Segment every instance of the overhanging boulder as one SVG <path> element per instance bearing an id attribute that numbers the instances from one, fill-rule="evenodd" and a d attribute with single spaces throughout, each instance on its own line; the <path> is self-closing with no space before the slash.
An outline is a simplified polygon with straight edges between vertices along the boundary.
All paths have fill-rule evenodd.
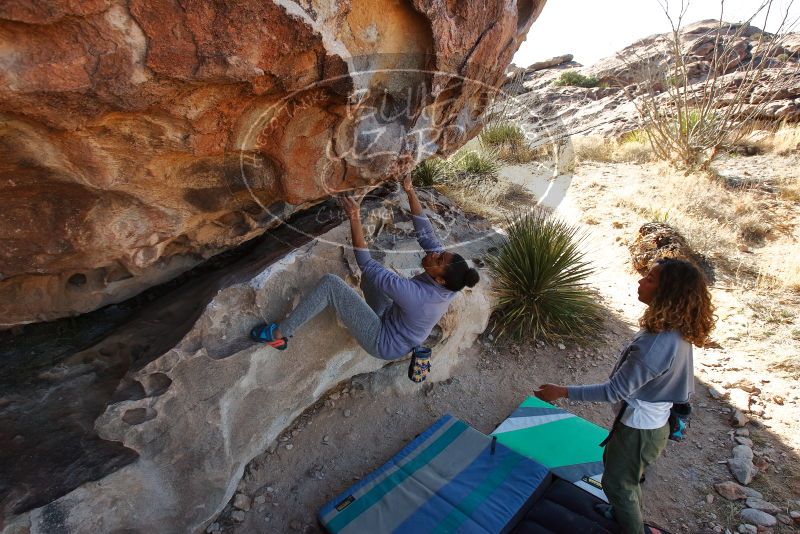
<path id="1" fill-rule="evenodd" d="M 349 227 L 345 222 L 263 268 L 257 268 L 259 249 L 251 251 L 252 260 L 209 280 L 211 297 L 185 335 L 165 353 L 128 372 L 120 382 L 115 396 L 94 425 L 101 439 L 119 442 L 139 456 L 134 461 L 100 479 L 85 482 L 49 504 L 17 516 L 6 516 L 6 534 L 29 530 L 33 533 L 60 532 L 200 532 L 231 497 L 247 463 L 264 450 L 291 421 L 337 384 L 353 376 L 379 370 L 387 363 L 367 355 L 327 311 L 297 331 L 288 350 L 281 352 L 248 340 L 249 328 L 267 319 L 281 319 L 323 274 L 333 273 L 355 285 L 358 277 L 349 244 Z M 460 353 L 487 325 L 490 309 L 488 272 L 483 272 L 480 284 L 459 294 L 436 329 L 431 380 L 447 379 Z M 365 221 L 375 252 L 387 266 L 407 275 L 418 269 L 421 253 L 415 240 L 402 191 L 367 201 Z M 479 257 L 498 242 L 485 221 L 460 213 L 446 198 L 422 191 L 422 201 L 432 208 L 431 219 L 445 246 L 469 259 Z M 403 376 L 404 361 L 382 373 L 384 384 L 399 387 L 419 387 Z M 89 394 L 91 384 L 75 394 Z"/>

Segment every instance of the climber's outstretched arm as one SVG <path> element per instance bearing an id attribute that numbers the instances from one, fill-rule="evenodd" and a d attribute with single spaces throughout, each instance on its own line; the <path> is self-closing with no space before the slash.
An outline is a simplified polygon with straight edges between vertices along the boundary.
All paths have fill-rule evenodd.
<path id="1" fill-rule="evenodd" d="M 362 224 L 360 218 L 360 201 L 349 195 L 344 195 L 341 199 L 343 207 L 347 216 L 350 221 L 353 247 L 356 249 L 368 249 L 367 244 L 363 232 Z"/>
<path id="2" fill-rule="evenodd" d="M 444 250 L 433 229 L 430 222 L 425 214 L 414 190 L 411 175 L 409 174 L 403 179 L 403 187 L 407 194 L 413 222 L 418 242 L 423 249 L 427 252 L 443 252 Z"/>

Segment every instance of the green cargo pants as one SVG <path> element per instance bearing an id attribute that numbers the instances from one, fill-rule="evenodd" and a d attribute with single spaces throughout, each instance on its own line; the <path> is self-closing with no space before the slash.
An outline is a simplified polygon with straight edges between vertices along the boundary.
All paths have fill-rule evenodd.
<path id="1" fill-rule="evenodd" d="M 644 430 L 631 428 L 619 423 L 605 448 L 603 457 L 604 467 L 602 486 L 611 506 L 616 519 L 625 534 L 640 534 L 644 533 L 643 520 L 643 500 L 640 480 L 645 468 L 657 459 L 665 447 L 669 436 L 669 424 L 658 429 Z"/>

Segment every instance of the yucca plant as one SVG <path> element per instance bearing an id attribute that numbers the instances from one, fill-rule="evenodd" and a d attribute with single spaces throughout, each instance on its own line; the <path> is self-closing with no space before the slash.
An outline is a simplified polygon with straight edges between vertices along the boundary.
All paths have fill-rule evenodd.
<path id="1" fill-rule="evenodd" d="M 452 162 L 456 171 L 460 171 L 481 179 L 486 179 L 495 180 L 499 174 L 500 168 L 496 152 L 491 150 L 460 150 L 451 157 Z"/>
<path id="2" fill-rule="evenodd" d="M 415 186 L 432 186 L 438 183 L 445 181 L 448 177 L 451 171 L 449 163 L 447 161 L 437 157 L 432 157 L 420 162 L 412 172 L 412 179 Z"/>
<path id="3" fill-rule="evenodd" d="M 507 336 L 517 340 L 524 339 L 554 341 L 562 339 L 585 339 L 600 332 L 602 324 L 602 309 L 596 302 L 596 296 L 588 289 L 587 280 L 594 270 L 578 248 L 583 238 L 577 228 L 537 210 L 520 215 L 509 224 L 505 242 L 498 252 L 488 257 L 488 263 L 493 272 L 496 301 L 494 319 L 494 329 L 498 337 Z"/>
<path id="4" fill-rule="evenodd" d="M 523 144 L 525 140 L 525 134 L 519 126 L 513 123 L 506 122 L 501 123 L 485 125 L 480 134 L 480 141 L 482 145 L 491 147 L 510 146 L 517 146 Z"/>

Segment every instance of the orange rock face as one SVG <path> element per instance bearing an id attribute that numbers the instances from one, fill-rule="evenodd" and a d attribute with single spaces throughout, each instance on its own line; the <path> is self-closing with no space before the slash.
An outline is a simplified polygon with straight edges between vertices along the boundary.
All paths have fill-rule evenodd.
<path id="1" fill-rule="evenodd" d="M 82 313 L 126 298 L 174 276 L 210 256 L 253 237 L 299 206 L 339 191 L 398 177 L 426 156 L 450 153 L 475 134 L 479 118 L 511 59 L 546 0 L 375 0 L 260 0 L 80 0 L 13 0 L 0 4 L 0 199 L 0 327 Z"/>

